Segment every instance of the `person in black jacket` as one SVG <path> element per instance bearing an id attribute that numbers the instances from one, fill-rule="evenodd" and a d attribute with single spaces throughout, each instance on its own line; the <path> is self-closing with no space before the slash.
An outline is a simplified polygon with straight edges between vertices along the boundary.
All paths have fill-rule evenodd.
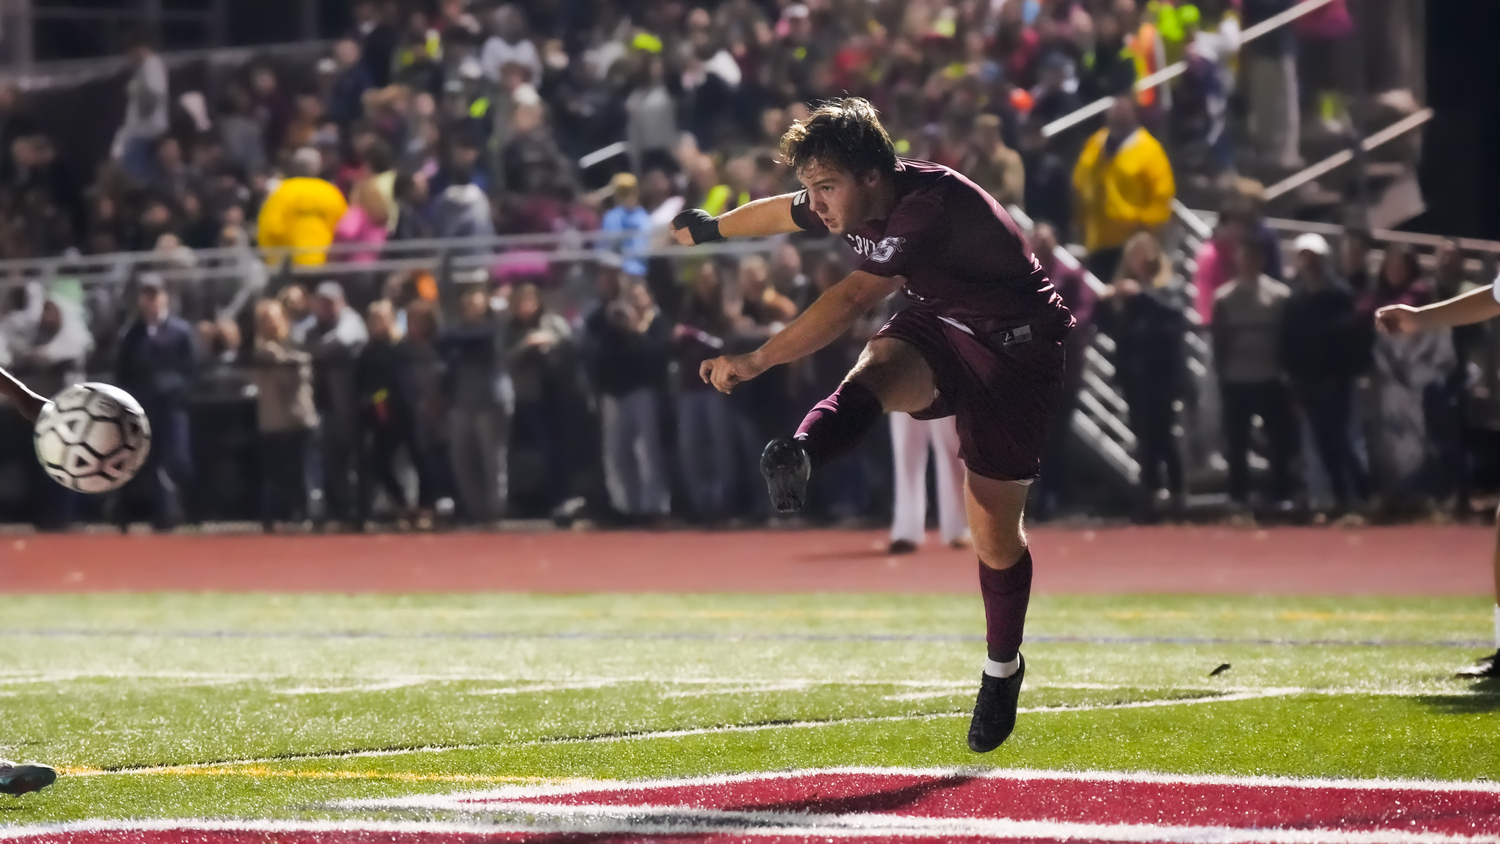
<path id="1" fill-rule="evenodd" d="M 359 524 L 362 528 L 369 517 L 374 491 L 372 482 L 379 484 L 395 507 L 397 518 L 410 520 L 415 514 L 394 468 L 394 456 L 403 446 L 420 474 L 425 475 L 421 452 L 415 445 L 414 426 L 416 413 L 415 390 L 409 358 L 409 348 L 400 344 L 393 307 L 388 300 L 378 300 L 369 306 L 367 313 L 368 342 L 359 353 L 355 367 L 355 384 L 359 407 L 364 468 L 360 472 Z"/>
<path id="2" fill-rule="evenodd" d="M 621 291 L 618 272 L 602 266 L 599 281 L 600 302 L 585 320 L 585 365 L 601 403 L 605 474 L 612 508 L 631 517 L 659 517 L 669 514 L 670 490 L 659 421 L 671 353 L 673 332 L 644 283 L 634 282 Z"/>
<path id="3" fill-rule="evenodd" d="M 125 500 L 117 515 L 122 528 L 129 523 L 129 503 L 138 492 L 151 498 L 152 522 L 159 529 L 169 529 L 184 517 L 180 492 L 192 474 L 192 468 L 186 400 L 196 364 L 196 343 L 193 329 L 187 322 L 171 313 L 161 276 L 146 272 L 137 281 L 137 318 L 128 326 L 120 342 L 116 368 L 116 383 L 139 401 L 146 414 L 153 440 L 145 465 L 135 479 L 125 488 Z"/>
<path id="4" fill-rule="evenodd" d="M 1094 312 L 1095 327 L 1115 341 L 1116 379 L 1128 404 L 1129 426 L 1137 441 L 1136 458 L 1140 465 L 1143 515 L 1150 515 L 1162 486 L 1162 469 L 1166 472 L 1166 492 L 1179 504 L 1184 490 L 1182 461 L 1173 433 L 1174 403 L 1185 394 L 1186 376 L 1185 334 L 1188 329 L 1183 302 L 1175 301 L 1171 270 L 1154 236 L 1141 232 L 1127 242 L 1116 277 Z"/>
<path id="5" fill-rule="evenodd" d="M 1345 284 L 1333 275 L 1329 265 L 1331 249 L 1324 237 L 1310 233 L 1299 236 L 1294 243 L 1296 272 L 1291 296 L 1287 303 L 1281 338 L 1281 357 L 1295 400 L 1307 419 L 1320 460 L 1327 474 L 1337 509 L 1342 512 L 1368 495 L 1368 477 L 1355 454 L 1351 440 L 1350 427 L 1353 386 L 1361 356 L 1353 295 Z"/>

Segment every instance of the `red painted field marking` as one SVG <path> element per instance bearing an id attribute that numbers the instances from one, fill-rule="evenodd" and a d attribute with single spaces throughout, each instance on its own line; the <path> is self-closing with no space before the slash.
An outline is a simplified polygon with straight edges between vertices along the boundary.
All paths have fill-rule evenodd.
<path id="1" fill-rule="evenodd" d="M 761 844 L 816 840 L 895 842 L 929 841 L 962 842 L 1218 842 L 1222 844 L 1495 844 L 1500 841 L 1500 784 L 1417 781 L 1304 780 L 1087 772 L 850 768 L 668 780 L 505 787 L 487 791 L 339 802 L 332 809 L 459 818 L 445 821 L 95 821 L 27 828 L 0 828 L 0 839 L 35 844 L 470 844 L 513 841 L 708 842 L 754 841 Z"/>

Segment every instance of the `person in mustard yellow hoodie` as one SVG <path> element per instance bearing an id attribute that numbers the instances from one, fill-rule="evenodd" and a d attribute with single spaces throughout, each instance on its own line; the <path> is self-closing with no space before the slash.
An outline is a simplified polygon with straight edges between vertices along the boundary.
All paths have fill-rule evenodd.
<path id="1" fill-rule="evenodd" d="M 290 174 L 267 199 L 258 218 L 258 243 L 264 249 L 326 247 L 333 242 L 335 229 L 348 207 L 346 199 L 336 186 L 318 176 L 322 165 L 320 152 L 312 148 L 302 148 L 295 152 L 289 169 Z M 295 264 L 302 265 L 320 265 L 326 262 L 326 253 L 318 250 L 296 252 L 292 257 Z M 268 262 L 279 265 L 284 255 L 268 256 Z"/>
<path id="2" fill-rule="evenodd" d="M 1112 278 L 1126 241 L 1138 231 L 1154 231 L 1170 219 L 1175 183 L 1171 166 L 1160 143 L 1138 124 L 1135 104 L 1129 96 L 1117 97 L 1107 114 L 1106 126 L 1089 139 L 1078 160 L 1073 175 L 1078 222 L 1088 254 L 1087 267 L 1099 279 Z"/>

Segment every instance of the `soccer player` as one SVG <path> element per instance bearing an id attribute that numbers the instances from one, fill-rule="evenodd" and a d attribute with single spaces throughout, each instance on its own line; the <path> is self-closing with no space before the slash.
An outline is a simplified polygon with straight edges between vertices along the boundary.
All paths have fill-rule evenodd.
<path id="1" fill-rule="evenodd" d="M 1398 334 L 1463 326 L 1488 320 L 1500 315 L 1500 278 L 1494 283 L 1446 300 L 1422 307 L 1403 305 L 1391 305 L 1379 309 L 1375 315 L 1378 328 L 1385 333 Z M 1497 539 L 1492 561 L 1496 605 L 1494 611 L 1496 652 L 1457 672 L 1457 676 L 1477 679 L 1500 678 L 1500 511 L 1497 511 Z"/>
<path id="2" fill-rule="evenodd" d="M 981 188 L 948 167 L 898 157 L 871 104 L 858 97 L 824 103 L 783 135 L 780 152 L 805 189 L 756 201 L 716 217 L 694 208 L 673 220 L 673 236 L 682 245 L 803 231 L 840 234 L 863 259 L 858 268 L 815 301 L 806 311 L 754 352 L 705 360 L 700 377 L 725 393 L 772 367 L 808 356 L 843 334 L 863 312 L 903 288 L 908 303 L 873 337 L 840 388 L 808 413 L 794 437 L 772 440 L 760 464 L 774 505 L 784 513 L 803 506 L 810 473 L 852 450 L 884 412 L 904 412 L 922 420 L 955 416 L 967 478 L 966 497 L 986 615 L 988 655 L 967 740 L 976 753 L 994 750 L 1012 733 L 1025 666 L 1019 651 L 1032 581 L 1032 559 L 1022 526 L 1024 504 L 1062 391 L 1063 341 L 1074 322 L 1009 215 Z"/>
<path id="3" fill-rule="evenodd" d="M 53 783 L 57 776 L 56 770 L 48 766 L 35 763 L 18 764 L 7 760 L 0 760 L 0 793 L 17 796 L 39 790 Z M 28 422 L 34 422 L 47 400 L 32 391 L 2 368 L 0 368 L 0 396 L 10 400 Z"/>

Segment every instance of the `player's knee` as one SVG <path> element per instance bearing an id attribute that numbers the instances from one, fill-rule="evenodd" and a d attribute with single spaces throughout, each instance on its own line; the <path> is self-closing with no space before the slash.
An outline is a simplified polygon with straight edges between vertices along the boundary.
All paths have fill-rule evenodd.
<path id="1" fill-rule="evenodd" d="M 993 569 L 1007 569 L 1019 562 L 1027 550 L 1027 543 L 1024 534 L 1018 530 L 1013 532 L 988 530 L 973 532 L 973 538 L 976 552 L 982 564 Z"/>

